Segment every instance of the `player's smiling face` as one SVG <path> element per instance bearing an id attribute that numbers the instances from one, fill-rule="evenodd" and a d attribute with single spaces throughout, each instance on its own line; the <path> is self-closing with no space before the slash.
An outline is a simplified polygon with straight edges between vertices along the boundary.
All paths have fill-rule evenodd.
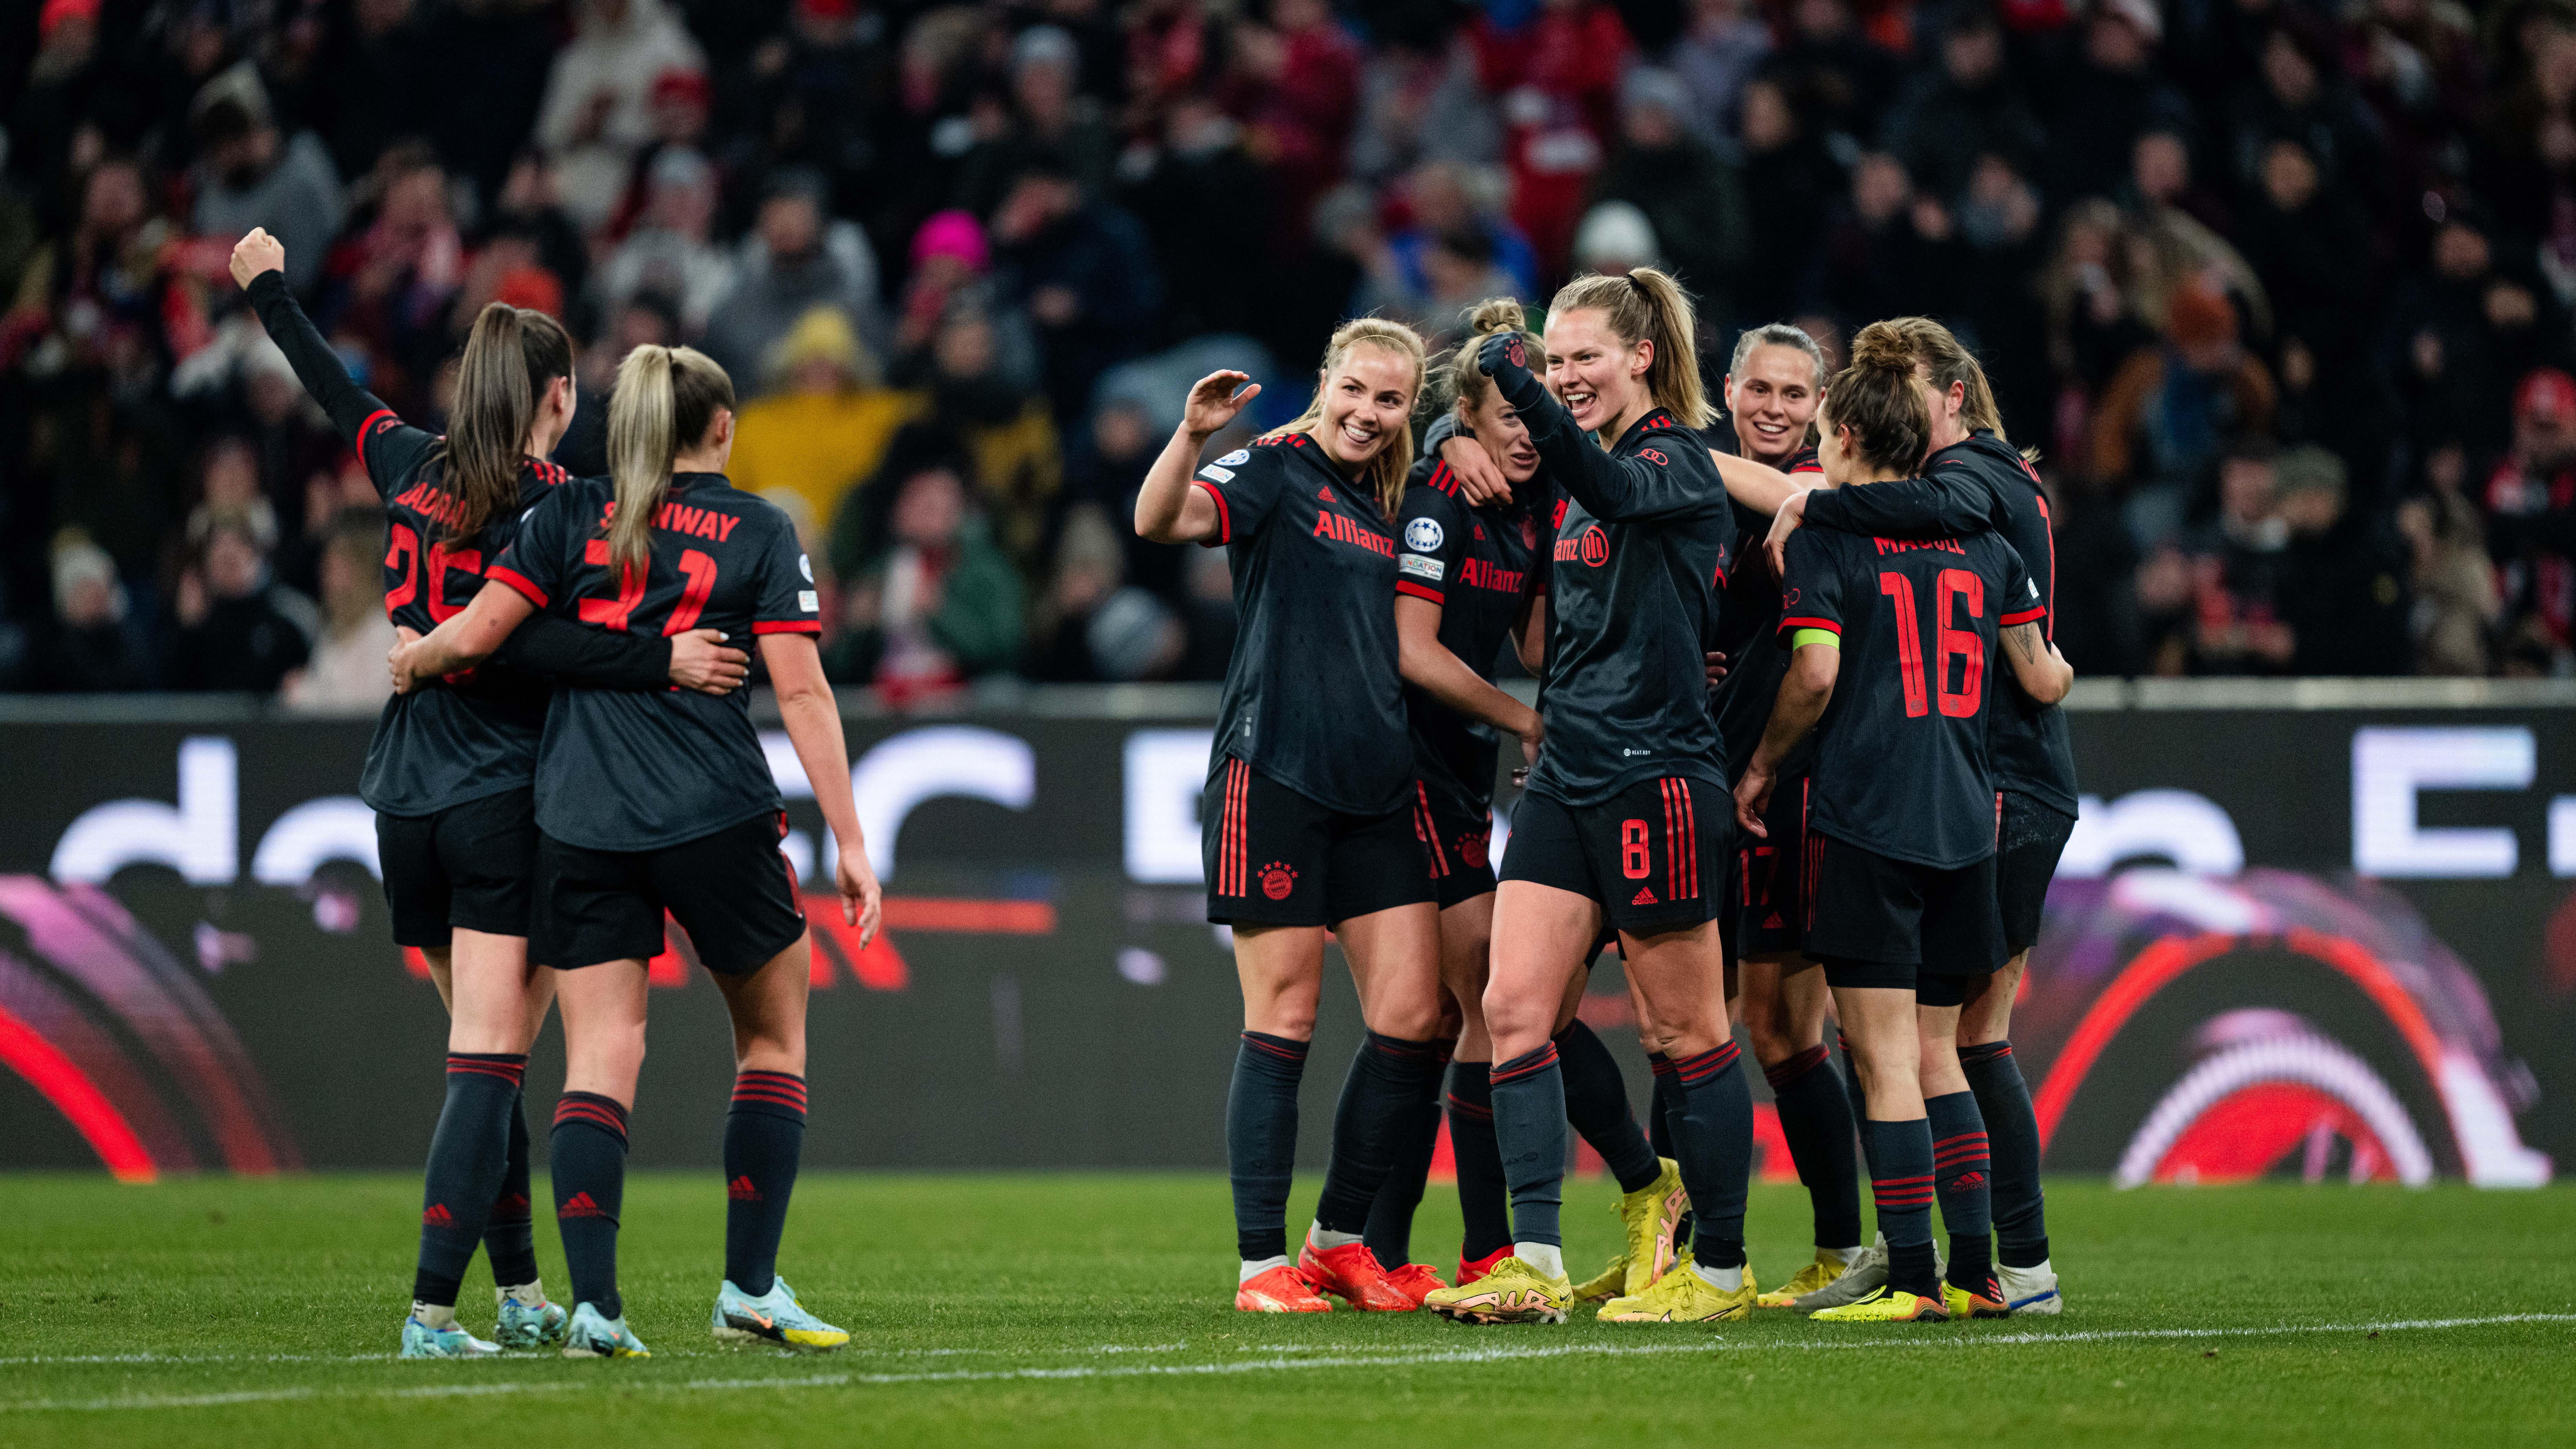
<path id="1" fill-rule="evenodd" d="M 1746 457 L 1768 464 L 1780 463 L 1801 447 L 1821 403 L 1814 362 L 1805 352 L 1790 346 L 1767 344 L 1752 349 L 1740 370 L 1726 378 L 1726 398 L 1737 440 Z"/>
<path id="2" fill-rule="evenodd" d="M 1549 383 L 1583 429 L 1596 432 L 1629 422 L 1646 410 L 1648 403 L 1644 380 L 1654 352 L 1650 341 L 1623 342 L 1612 329 L 1608 313 L 1597 307 L 1550 314 L 1546 331 Z"/>
<path id="3" fill-rule="evenodd" d="M 1515 485 L 1527 482 L 1536 473 L 1540 460 L 1525 424 L 1497 388 L 1487 387 L 1482 405 L 1460 419 L 1471 428 L 1479 445 L 1483 447 L 1507 479 Z"/>
<path id="4" fill-rule="evenodd" d="M 1361 344 L 1349 347 L 1339 367 L 1327 372 L 1321 381 L 1322 417 L 1316 436 L 1328 457 L 1354 477 L 1408 425 L 1418 369 L 1410 358 L 1387 347 Z"/>

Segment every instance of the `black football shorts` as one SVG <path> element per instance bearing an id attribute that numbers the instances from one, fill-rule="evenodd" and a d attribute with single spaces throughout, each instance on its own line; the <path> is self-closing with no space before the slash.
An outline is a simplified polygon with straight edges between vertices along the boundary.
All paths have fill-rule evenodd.
<path id="1" fill-rule="evenodd" d="M 1735 959 L 1792 955 L 1802 950 L 1815 866 L 1816 837 L 1807 828 L 1813 777 L 1804 772 L 1778 779 L 1762 818 L 1768 837 L 1741 836 L 1736 842 L 1734 872 L 1736 895 L 1730 906 L 1736 920 L 1734 939 Z"/>
<path id="2" fill-rule="evenodd" d="M 1378 911 L 1439 900 L 1438 864 L 1432 857 L 1429 818 L 1419 792 L 1393 811 L 1374 816 L 1340 813 L 1274 780 L 1240 760 L 1226 755 L 1215 762 L 1202 803 L 1202 848 L 1209 921 L 1220 924 L 1326 926 Z"/>
<path id="3" fill-rule="evenodd" d="M 1491 809 L 1474 810 L 1464 802 L 1444 799 L 1416 786 L 1432 860 L 1438 903 L 1443 910 L 1496 890 L 1497 878 L 1490 861 Z"/>
<path id="4" fill-rule="evenodd" d="M 1998 903 L 2008 957 L 2028 950 L 2039 937 L 2049 885 L 2077 821 L 2031 795 L 2015 791 L 1999 791 L 1996 871 Z"/>
<path id="5" fill-rule="evenodd" d="M 1642 779 L 1599 805 L 1576 807 L 1539 794 L 1525 794 L 1515 808 L 1512 835 L 1499 879 L 1527 881 L 1585 895 L 1601 904 L 1610 925 L 1638 936 L 1679 929 L 1720 917 L 1724 905 L 1732 800 L 1721 787 L 1692 777 L 1672 776 Z"/>
<path id="6" fill-rule="evenodd" d="M 541 833 L 538 844 L 538 900 L 530 954 L 537 963 L 566 970 L 625 959 L 649 960 L 665 948 L 665 911 L 686 931 L 702 964 L 718 974 L 739 975 L 754 972 L 799 939 L 807 926 L 792 871 L 778 847 L 787 823 L 782 811 L 760 815 L 679 844 L 638 852 L 602 851 L 570 844 Z"/>
<path id="7" fill-rule="evenodd" d="M 1990 973 L 2006 959 L 1996 899 L 1994 857 L 1949 871 L 1891 858 L 1816 831 L 1817 859 L 1803 950 L 1824 963 L 1832 986 L 1914 988 L 1924 1005 L 1956 1005 L 1967 979 Z"/>
<path id="8" fill-rule="evenodd" d="M 424 816 L 400 817 L 379 814 L 376 819 L 380 869 L 397 945 L 414 948 L 447 949 L 454 928 L 522 938 L 530 933 L 537 835 L 531 786 L 498 792 Z"/>

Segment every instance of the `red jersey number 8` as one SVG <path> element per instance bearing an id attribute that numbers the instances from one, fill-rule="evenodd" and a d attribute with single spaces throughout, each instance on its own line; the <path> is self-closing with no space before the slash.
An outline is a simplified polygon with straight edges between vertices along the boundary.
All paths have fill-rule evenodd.
<path id="1" fill-rule="evenodd" d="M 1627 879 L 1645 879 L 1650 873 L 1651 865 L 1646 821 L 1642 819 L 1629 819 L 1621 823 L 1621 863 L 1623 874 Z"/>

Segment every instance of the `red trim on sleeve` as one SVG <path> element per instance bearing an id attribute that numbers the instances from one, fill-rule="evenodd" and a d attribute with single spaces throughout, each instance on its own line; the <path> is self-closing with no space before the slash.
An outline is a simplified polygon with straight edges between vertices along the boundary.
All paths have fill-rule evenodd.
<path id="1" fill-rule="evenodd" d="M 1810 457 L 1787 470 L 1790 475 L 1815 474 L 1822 474 L 1821 463 Z"/>
<path id="2" fill-rule="evenodd" d="M 1208 546 L 1231 543 L 1230 512 L 1220 489 L 1215 485 L 1204 480 L 1192 478 L 1193 486 L 1205 489 L 1214 501 L 1219 515 L 1219 532 L 1214 539 L 1201 541 Z"/>
<path id="3" fill-rule="evenodd" d="M 1454 495 L 1457 487 L 1457 481 L 1452 471 L 1443 460 L 1437 463 L 1426 480 L 1430 486 L 1446 494 Z"/>
<path id="4" fill-rule="evenodd" d="M 2047 610 L 2039 605 L 2026 610 L 2014 613 L 2007 613 L 2001 616 L 2000 626 L 2007 628 L 2038 621 L 2046 616 Z"/>
<path id="5" fill-rule="evenodd" d="M 1783 617 L 1776 632 L 1787 633 L 1803 628 L 1814 628 L 1826 630 L 1839 636 L 1841 630 L 1838 622 L 1824 618 L 1812 617 Z"/>
<path id="6" fill-rule="evenodd" d="M 364 418 L 356 432 L 353 449 L 359 456 L 362 465 L 364 461 L 364 446 L 378 419 L 383 418 L 399 418 L 391 409 L 379 408 Z"/>
<path id="7" fill-rule="evenodd" d="M 514 570 L 495 564 L 487 571 L 486 580 L 503 583 L 519 593 L 540 609 L 548 607 L 550 602 L 545 591 Z"/>
<path id="8" fill-rule="evenodd" d="M 771 621 L 756 621 L 753 626 L 753 634 L 795 633 L 820 635 L 821 629 L 819 620 L 775 620 Z"/>
<path id="9" fill-rule="evenodd" d="M 1445 594 L 1441 591 L 1408 579 L 1398 579 L 1396 586 L 1397 592 L 1428 600 L 1445 606 Z"/>

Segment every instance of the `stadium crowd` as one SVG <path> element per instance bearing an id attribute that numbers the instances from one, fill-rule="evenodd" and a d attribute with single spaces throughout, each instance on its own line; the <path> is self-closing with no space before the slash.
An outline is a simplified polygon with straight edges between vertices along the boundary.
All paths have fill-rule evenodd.
<path id="1" fill-rule="evenodd" d="M 1880 316 L 1937 314 L 1984 357 L 2015 442 L 2040 451 L 2063 565 L 2057 638 L 2086 674 L 2567 674 L 2576 613 L 2576 3 L 2509 0 L 2474 14 L 2449 0 L 1486 0 L 988 0 L 41 0 L 0 22 L 0 690 L 281 690 L 290 705 L 368 707 L 386 692 L 377 496 L 224 274 L 232 242 L 256 225 L 284 241 L 290 282 L 354 375 L 408 419 L 439 417 L 467 324 L 495 298 L 559 314 L 577 340 L 582 407 L 556 459 L 577 475 L 605 471 L 601 418 L 615 361 L 637 342 L 694 342 L 744 389 L 732 477 L 791 510 L 816 562 L 830 675 L 899 706 L 947 699 L 985 680 L 1219 679 L 1234 630 L 1224 552 L 1142 542 L 1124 521 L 1190 379 L 1221 365 L 1276 380 L 1246 424 L 1283 422 L 1337 317 L 1378 311 L 1449 343 L 1479 297 L 1542 299 L 1572 272 L 1664 265 L 1694 290 L 1713 377 L 1737 328 L 1789 318 L 1827 347 Z"/>

